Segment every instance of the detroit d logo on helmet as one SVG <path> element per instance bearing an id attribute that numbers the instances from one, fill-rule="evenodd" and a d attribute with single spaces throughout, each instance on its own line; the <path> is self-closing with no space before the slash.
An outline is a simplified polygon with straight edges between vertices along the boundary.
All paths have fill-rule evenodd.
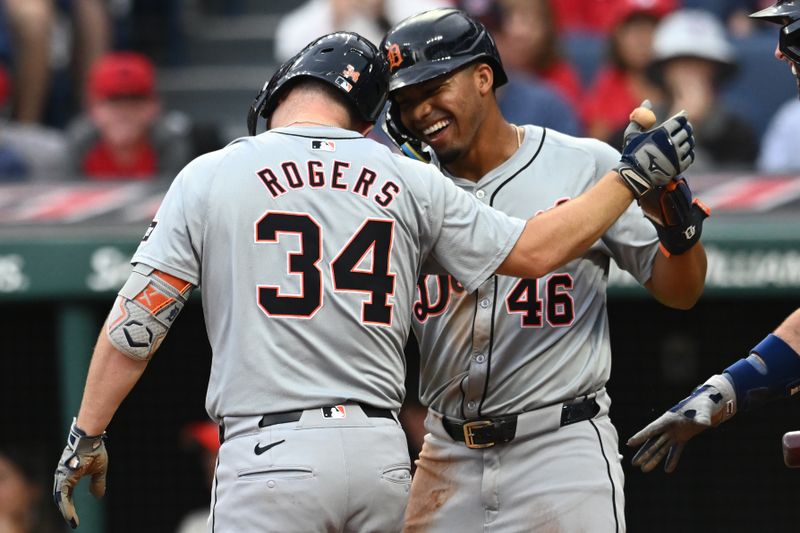
<path id="1" fill-rule="evenodd" d="M 403 61 L 402 54 L 399 45 L 395 43 L 389 46 L 387 52 L 387 60 L 389 64 L 390 71 L 393 71 L 401 65 Z"/>

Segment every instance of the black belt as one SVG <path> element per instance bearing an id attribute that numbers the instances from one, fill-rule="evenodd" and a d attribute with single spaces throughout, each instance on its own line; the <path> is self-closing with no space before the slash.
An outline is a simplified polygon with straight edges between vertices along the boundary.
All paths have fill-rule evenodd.
<path id="1" fill-rule="evenodd" d="M 295 422 L 301 419 L 304 410 L 267 414 L 263 415 L 258 425 L 261 429 L 262 428 L 282 423 Z M 392 412 L 385 409 L 380 409 L 365 405 L 358 404 L 367 417 L 373 418 L 377 417 L 382 418 L 394 419 Z M 334 406 L 322 407 L 322 409 L 334 409 Z"/>
<path id="2" fill-rule="evenodd" d="M 258 428 L 263 428 L 278 424 L 299 421 L 305 410 L 299 410 L 297 411 L 292 411 L 269 414 L 264 414 L 261 418 L 258 424 Z M 362 404 L 358 404 L 361 409 L 367 417 L 374 418 L 385 418 L 395 420 L 391 410 L 381 409 Z M 220 423 L 219 430 L 219 436 L 220 444 L 224 443 L 224 426 Z M 335 406 L 325 406 L 320 409 L 335 409 Z"/>
<path id="3" fill-rule="evenodd" d="M 504 443 L 510 442 L 515 437 L 518 414 L 459 422 L 442 417 L 443 426 L 448 435 L 456 441 L 463 442 L 470 448 L 485 448 Z M 579 402 L 562 405 L 560 427 L 593 418 L 600 410 L 599 405 L 594 398 Z"/>

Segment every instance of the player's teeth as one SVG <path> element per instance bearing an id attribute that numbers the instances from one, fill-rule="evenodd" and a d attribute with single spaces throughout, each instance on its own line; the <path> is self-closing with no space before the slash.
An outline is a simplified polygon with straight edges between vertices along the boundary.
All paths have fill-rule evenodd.
<path id="1" fill-rule="evenodd" d="M 442 120 L 434 124 L 423 130 L 423 134 L 428 135 L 437 131 L 443 128 L 450 123 L 446 120 Z"/>

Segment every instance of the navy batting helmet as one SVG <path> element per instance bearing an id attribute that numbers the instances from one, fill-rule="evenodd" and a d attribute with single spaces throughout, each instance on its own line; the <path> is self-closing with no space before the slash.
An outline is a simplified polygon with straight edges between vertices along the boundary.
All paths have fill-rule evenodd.
<path id="1" fill-rule="evenodd" d="M 465 12 L 452 8 L 443 8 L 428 11 L 409 17 L 391 29 L 384 38 L 381 44 L 381 49 L 386 56 L 391 74 L 388 90 L 392 91 L 446 74 L 477 60 L 482 60 L 489 64 L 494 72 L 494 88 L 503 85 L 507 80 L 494 40 L 483 25 L 469 16 Z"/>
<path id="2" fill-rule="evenodd" d="M 800 64 L 800 0 L 779 0 L 775 4 L 755 13 L 751 14 L 750 17 L 764 20 L 784 26 L 780 29 L 779 48 L 783 54 L 794 62 Z"/>
<path id="3" fill-rule="evenodd" d="M 296 55 L 284 63 L 264 86 L 255 99 L 248 113 L 247 124 L 250 135 L 255 135 L 258 117 L 269 118 L 279 101 L 280 96 L 295 82 L 305 78 L 310 78 L 320 80 L 339 90 L 361 119 L 368 122 L 375 122 L 385 104 L 388 88 L 388 66 L 383 56 L 373 44 L 358 34 L 350 32 L 338 32 L 326 35 L 312 42 Z"/>

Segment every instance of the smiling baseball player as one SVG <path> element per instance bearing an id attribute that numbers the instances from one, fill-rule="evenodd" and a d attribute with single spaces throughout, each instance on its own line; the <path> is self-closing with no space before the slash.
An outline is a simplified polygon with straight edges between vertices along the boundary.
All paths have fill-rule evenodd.
<path id="1" fill-rule="evenodd" d="M 78 524 L 71 493 L 80 477 L 92 475 L 92 494 L 104 493 L 107 459 L 102 435 L 117 408 L 139 378 L 195 286 L 201 287 L 206 327 L 213 352 L 206 404 L 209 415 L 221 426 L 221 440 L 209 524 L 211 532 L 278 531 L 285 533 L 317 531 L 388 532 L 400 530 L 410 482 L 409 458 L 404 434 L 395 417 L 404 397 L 404 347 L 409 329 L 417 279 L 427 259 L 449 272 L 471 292 L 496 270 L 511 275 L 538 276 L 581 253 L 629 206 L 633 187 L 612 170 L 581 198 L 526 223 L 489 208 L 454 185 L 433 167 L 392 153 L 384 146 L 365 138 L 386 100 L 389 67 L 374 45 L 353 33 L 334 33 L 312 43 L 277 71 L 257 98 L 248 117 L 249 131 L 254 135 L 259 117 L 267 118 L 268 132 L 236 141 L 189 164 L 174 181 L 133 259 L 134 271 L 117 298 L 95 348 L 81 407 L 55 474 L 54 497 L 65 519 L 75 528 Z M 643 134 L 616 166 L 645 189 L 665 184 L 693 160 L 691 128 L 681 116 Z M 646 169 L 647 153 L 660 160 L 667 173 Z"/>
<path id="2" fill-rule="evenodd" d="M 619 532 L 625 530 L 623 483 L 617 434 L 608 416 L 610 400 L 604 388 L 612 366 L 605 296 L 609 265 L 612 259 L 667 305 L 689 308 L 701 294 L 705 272 L 705 253 L 698 242 L 704 211 L 690 201 L 685 183 L 673 182 L 667 189 L 637 196 L 658 223 L 656 229 L 633 206 L 577 259 L 536 277 L 493 276 L 474 291 L 445 274 L 421 278 L 413 325 L 421 352 L 420 391 L 422 403 L 429 406 L 424 444 L 418 461 L 406 516 L 406 530 L 431 532 L 472 531 L 570 531 Z M 500 113 L 494 93 L 507 79 L 492 38 L 481 24 L 456 9 L 439 9 L 408 18 L 390 30 L 381 44 L 392 69 L 388 131 L 411 155 L 420 153 L 418 141 L 423 141 L 454 183 L 486 204 L 517 217 L 541 216 L 569 205 L 601 178 L 602 170 L 618 158 L 618 151 L 594 139 L 578 139 L 539 127 L 510 125 Z M 665 221 L 661 205 L 677 205 L 682 216 Z M 658 168 L 660 161 L 647 157 L 648 168 Z M 550 244 L 568 237 L 567 229 Z"/>

